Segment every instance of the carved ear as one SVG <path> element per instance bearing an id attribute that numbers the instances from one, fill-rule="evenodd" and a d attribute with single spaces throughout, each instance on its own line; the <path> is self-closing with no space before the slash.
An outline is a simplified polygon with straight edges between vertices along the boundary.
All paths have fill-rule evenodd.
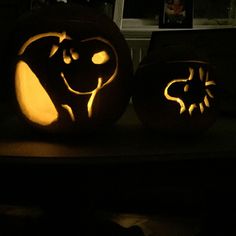
<path id="1" fill-rule="evenodd" d="M 65 41 L 71 40 L 71 38 L 64 32 L 60 33 L 56 32 L 49 32 L 47 33 L 43 33 L 35 35 L 27 39 L 21 46 L 18 52 L 19 59 L 25 61 L 31 69 L 37 76 L 37 77 L 41 79 L 43 77 L 38 74 L 38 73 L 42 73 L 42 70 L 47 67 L 48 61 L 48 59 L 52 57 L 56 54 L 59 49 L 61 44 Z"/>
<path id="2" fill-rule="evenodd" d="M 24 115 L 31 121 L 38 124 L 45 126 L 50 125 L 58 119 L 58 113 L 51 99 L 41 84 L 37 77 L 26 63 L 22 61 L 19 61 L 16 66 L 15 79 L 15 87 L 17 99 L 21 109 Z"/>

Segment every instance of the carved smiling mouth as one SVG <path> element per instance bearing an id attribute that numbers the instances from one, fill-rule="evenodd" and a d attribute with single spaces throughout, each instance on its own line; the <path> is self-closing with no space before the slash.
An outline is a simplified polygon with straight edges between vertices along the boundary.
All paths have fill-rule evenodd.
<path id="1" fill-rule="evenodd" d="M 79 95 L 86 95 L 93 94 L 95 90 L 96 91 L 99 87 L 100 90 L 103 86 L 102 85 L 102 79 L 100 76 L 98 79 L 97 87 L 94 89 L 90 91 L 82 92 L 78 90 L 73 89 L 69 84 L 63 72 L 61 72 L 61 76 L 64 82 L 64 83 L 69 91 L 74 94 Z"/>
<path id="2" fill-rule="evenodd" d="M 97 87 L 94 89 L 90 91 L 86 92 L 81 92 L 77 90 L 75 90 L 70 86 L 65 77 L 63 72 L 61 72 L 61 76 L 64 82 L 64 83 L 69 91 L 74 94 L 79 95 L 91 95 L 88 101 L 87 106 L 88 117 L 91 118 L 92 116 L 92 108 L 95 97 L 99 90 L 102 89 L 103 85 L 102 79 L 100 76 L 98 79 Z M 69 113 L 71 117 L 72 120 L 75 121 L 75 118 L 73 113 L 71 107 L 68 106 L 70 105 L 64 104 L 61 106 L 66 109 Z"/>

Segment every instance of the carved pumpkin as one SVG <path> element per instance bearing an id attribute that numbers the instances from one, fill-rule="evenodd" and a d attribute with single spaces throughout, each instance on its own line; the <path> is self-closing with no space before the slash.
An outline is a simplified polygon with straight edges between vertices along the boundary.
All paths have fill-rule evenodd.
<path id="1" fill-rule="evenodd" d="M 149 54 L 140 65 L 136 73 L 135 78 L 136 85 L 133 97 L 134 107 L 140 120 L 147 126 L 159 130 L 162 134 L 177 133 L 195 133 L 206 130 L 212 124 L 215 119 L 216 113 L 216 85 L 212 68 L 208 62 L 195 55 L 192 51 L 185 50 L 182 47 L 177 50 L 168 48 L 160 52 Z"/>
<path id="2" fill-rule="evenodd" d="M 19 23 L 15 31 L 15 43 L 17 47 L 15 51 L 14 78 L 16 99 L 22 114 L 29 122 L 39 127 L 60 131 L 70 128 L 88 128 L 107 125 L 115 122 L 123 113 L 128 103 L 130 95 L 130 80 L 132 76 L 132 64 L 128 47 L 125 40 L 116 25 L 109 18 L 98 13 L 91 9 L 78 6 L 69 7 L 65 4 L 60 4 L 56 7 L 52 7 L 32 13 Z"/>

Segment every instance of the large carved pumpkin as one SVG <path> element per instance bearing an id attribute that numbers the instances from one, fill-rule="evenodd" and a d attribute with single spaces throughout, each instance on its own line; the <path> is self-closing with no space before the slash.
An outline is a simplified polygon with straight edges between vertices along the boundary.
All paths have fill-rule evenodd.
<path id="1" fill-rule="evenodd" d="M 29 15 L 20 21 L 15 30 L 13 43 L 17 46 L 13 54 L 15 54 L 13 75 L 15 87 L 16 100 L 22 114 L 31 124 L 50 130 L 62 131 L 66 129 L 83 128 L 88 128 L 107 125 L 115 122 L 123 113 L 129 100 L 130 92 L 130 81 L 132 74 L 132 64 L 128 47 L 121 33 L 114 23 L 107 17 L 98 13 L 91 9 L 78 6 L 71 7 L 66 4 L 59 4 L 58 6 L 50 7 L 46 9 L 33 12 Z"/>
<path id="2" fill-rule="evenodd" d="M 214 77 L 214 72 L 210 64 L 205 58 L 198 55 L 191 49 L 182 47 L 167 47 L 162 50 L 150 54 L 143 60 L 138 69 L 135 76 L 135 82 L 136 84 L 133 99 L 134 107 L 140 120 L 147 126 L 157 130 L 163 134 L 168 134 L 175 133 L 179 134 L 194 133 L 205 131 L 213 122 L 216 116 L 216 83 Z"/>

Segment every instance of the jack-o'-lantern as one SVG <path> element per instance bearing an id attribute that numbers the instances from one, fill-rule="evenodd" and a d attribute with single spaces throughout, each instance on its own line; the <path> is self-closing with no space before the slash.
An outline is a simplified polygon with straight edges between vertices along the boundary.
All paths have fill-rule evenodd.
<path id="1" fill-rule="evenodd" d="M 184 50 L 181 46 L 178 50 L 169 48 L 165 49 L 161 52 L 155 52 L 148 55 L 139 66 L 135 76 L 135 89 L 133 97 L 134 107 L 140 120 L 147 126 L 156 129 L 162 134 L 178 133 L 176 134 L 197 133 L 206 130 L 212 124 L 216 117 L 217 110 L 216 93 L 216 82 L 214 78 L 214 71 L 209 62 L 194 54 L 192 50 Z"/>
<path id="2" fill-rule="evenodd" d="M 37 126 L 50 130 L 63 131 L 64 129 L 87 128 L 103 126 L 113 123 L 122 115 L 128 103 L 130 95 L 130 80 L 132 76 L 132 64 L 128 47 L 125 40 L 113 21 L 107 17 L 91 9 L 78 6 L 71 7 L 66 4 L 60 4 L 57 6 L 51 7 L 32 13 L 21 21 L 17 26 L 14 33 L 15 44 L 16 44 L 14 63 L 14 79 L 16 99 L 21 112 L 27 121 Z"/>

